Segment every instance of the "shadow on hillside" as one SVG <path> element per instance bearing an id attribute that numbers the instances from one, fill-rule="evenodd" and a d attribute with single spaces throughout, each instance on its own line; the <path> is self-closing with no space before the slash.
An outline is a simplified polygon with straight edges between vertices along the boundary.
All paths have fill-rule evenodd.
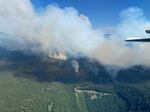
<path id="1" fill-rule="evenodd" d="M 141 65 L 137 66 L 133 66 L 133 67 L 122 70 L 119 71 L 116 77 L 116 80 L 121 83 L 145 83 L 146 81 L 150 81 L 150 68 L 145 66 L 139 66 Z"/>

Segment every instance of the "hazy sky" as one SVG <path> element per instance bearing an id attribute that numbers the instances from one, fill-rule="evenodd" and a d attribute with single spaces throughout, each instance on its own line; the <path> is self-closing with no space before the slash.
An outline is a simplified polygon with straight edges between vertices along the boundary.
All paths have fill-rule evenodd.
<path id="1" fill-rule="evenodd" d="M 140 8 L 143 9 L 144 12 L 148 19 L 149 17 L 150 19 L 150 0 L 32 0 L 32 2 L 34 5 L 36 9 L 43 8 L 44 8 L 49 4 L 57 4 L 61 7 L 73 7 L 79 11 L 79 12 L 84 14 L 84 15 L 88 16 L 92 23 L 95 27 L 102 26 L 111 26 L 119 23 L 120 21 L 120 16 L 119 16 L 121 11 L 130 7 L 135 7 L 135 6 Z"/>

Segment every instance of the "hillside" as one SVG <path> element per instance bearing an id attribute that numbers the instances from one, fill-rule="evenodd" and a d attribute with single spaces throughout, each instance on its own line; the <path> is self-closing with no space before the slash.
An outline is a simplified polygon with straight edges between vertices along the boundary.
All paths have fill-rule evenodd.
<path id="1" fill-rule="evenodd" d="M 18 51 L 10 51 L 1 48 L 0 59 L 0 111 L 3 112 L 94 112 L 148 112 L 150 109 L 150 85 L 149 87 L 150 82 L 148 78 L 149 76 L 149 72 L 143 72 L 143 67 L 138 68 L 134 69 L 135 67 L 127 69 L 121 70 L 117 73 L 116 78 L 112 77 L 111 73 L 107 71 L 105 67 L 97 62 L 86 58 L 72 58 L 65 60 L 59 60 L 51 58 L 43 59 L 39 56 L 31 55 Z M 150 69 L 144 67 L 146 71 L 149 71 Z M 76 67 L 78 63 L 78 67 Z"/>

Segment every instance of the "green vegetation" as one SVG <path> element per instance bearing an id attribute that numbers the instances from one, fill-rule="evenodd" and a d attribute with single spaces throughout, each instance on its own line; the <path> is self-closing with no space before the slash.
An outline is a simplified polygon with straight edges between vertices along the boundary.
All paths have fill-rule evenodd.
<path id="1" fill-rule="evenodd" d="M 75 73 L 72 69 L 69 60 L 65 61 L 67 62 L 55 60 L 42 61 L 37 57 L 29 56 L 27 57 L 22 54 L 16 55 L 16 52 L 13 56 L 12 53 L 10 58 L 8 55 L 0 55 L 0 112 L 150 112 L 150 82 L 148 79 L 150 71 L 146 68 L 146 73 L 133 69 L 127 70 L 123 70 L 119 72 L 115 80 L 111 78 L 103 66 L 97 64 L 90 63 L 86 60 L 80 60 L 81 65 L 80 68 L 79 73 Z M 133 81 L 135 77 L 136 81 Z M 75 88 L 79 88 L 76 91 Z M 93 72 L 92 70 L 96 70 Z M 129 76 L 132 75 L 132 77 Z"/>
<path id="2" fill-rule="evenodd" d="M 42 82 L 36 81 L 32 79 L 21 77 L 16 77 L 14 72 L 13 71 L 9 72 L 4 72 L 4 71 L 0 73 L 0 112 L 67 112 L 102 112 L 137 112 L 135 111 L 142 112 L 148 112 L 149 110 L 150 100 L 149 93 L 145 93 L 143 92 L 149 91 L 144 89 L 140 90 L 140 86 L 116 84 L 112 86 L 110 84 L 108 85 L 98 85 L 90 83 L 82 84 L 66 84 L 58 82 Z M 78 86 L 83 86 L 82 89 L 93 90 L 95 89 L 96 91 L 101 92 L 106 92 L 110 94 L 111 95 L 105 96 L 96 95 L 96 98 L 92 99 L 93 94 L 83 93 L 76 93 L 74 89 L 76 87 L 80 87 Z M 85 87 L 82 85 L 86 85 Z"/>
<path id="3" fill-rule="evenodd" d="M 12 71 L 10 72 L 1 72 L 0 75 L 0 111 L 3 112 L 54 112 L 91 112 L 93 108 L 95 108 L 95 112 L 97 112 L 101 109 L 102 111 L 106 103 L 108 105 L 105 106 L 112 107 L 112 103 L 114 102 L 116 96 L 111 95 L 107 98 L 104 98 L 108 96 L 106 96 L 102 97 L 102 101 L 98 95 L 97 96 L 98 98 L 93 100 L 91 99 L 91 95 L 84 93 L 76 93 L 74 89 L 75 87 L 81 85 L 79 84 L 66 84 L 58 82 L 44 82 L 34 81 L 34 80 L 22 77 L 16 77 L 14 72 Z M 110 108 L 106 109 L 109 110 L 109 109 Z"/>
<path id="4" fill-rule="evenodd" d="M 61 83 L 54 83 L 56 82 L 48 83 L 42 83 L 28 79 L 25 78 L 15 77 L 11 74 L 13 73 L 6 72 L 4 72 L 0 74 L 0 111 L 3 112 L 19 112 L 23 111 L 28 112 L 49 112 L 49 106 L 52 105 L 51 110 L 53 110 L 53 112 L 60 112 L 60 111 L 64 112 L 69 111 L 76 112 L 78 108 L 77 109 L 76 98 L 75 93 L 72 91 L 73 89 L 71 85 L 65 85 Z"/>

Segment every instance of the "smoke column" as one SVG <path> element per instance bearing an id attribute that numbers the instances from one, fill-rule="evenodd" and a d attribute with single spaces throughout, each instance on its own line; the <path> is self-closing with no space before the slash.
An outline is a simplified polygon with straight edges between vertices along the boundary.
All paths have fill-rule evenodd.
<path id="1" fill-rule="evenodd" d="M 47 8 L 40 12 L 36 11 L 30 0 L 1 0 L 0 3 L 0 47 L 4 47 L 10 50 L 20 50 L 38 55 L 42 54 L 45 55 L 50 55 L 56 52 L 60 52 L 67 55 L 77 57 L 81 55 L 84 56 L 95 59 L 104 64 L 110 65 L 127 66 L 131 66 L 137 64 L 146 65 L 150 66 L 150 44 L 129 44 L 123 41 L 130 36 L 137 36 L 146 37 L 144 30 L 150 28 L 150 23 L 144 16 L 143 10 L 136 7 L 132 7 L 122 11 L 121 16 L 122 22 L 114 27 L 109 38 L 106 37 L 106 35 L 109 31 L 101 29 L 94 29 L 91 22 L 85 15 L 81 14 L 75 9 L 72 7 L 61 8 L 56 5 L 49 5 Z"/>

